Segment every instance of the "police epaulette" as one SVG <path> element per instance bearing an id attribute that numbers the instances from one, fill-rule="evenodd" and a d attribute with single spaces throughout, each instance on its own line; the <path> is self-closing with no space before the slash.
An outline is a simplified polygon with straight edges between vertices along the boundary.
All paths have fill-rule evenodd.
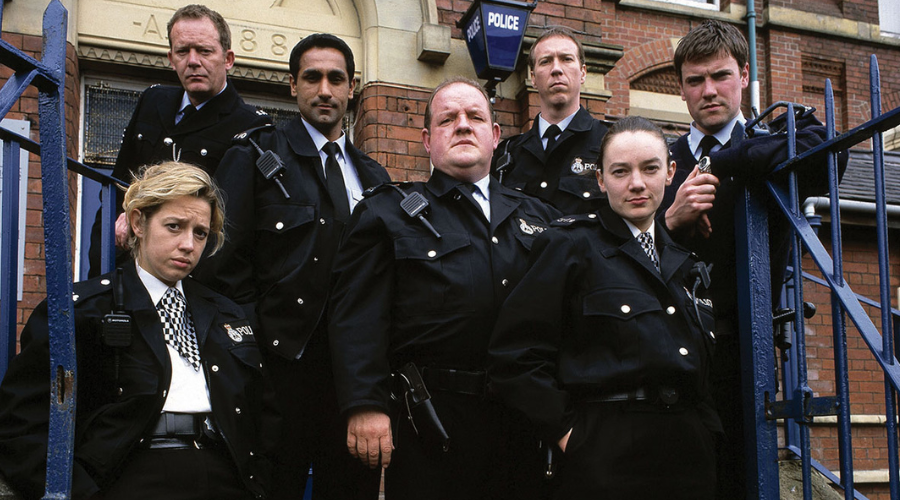
<path id="1" fill-rule="evenodd" d="M 599 222 L 599 218 L 596 213 L 587 213 L 589 214 L 567 215 L 551 222 L 551 227 L 567 227 L 582 224 L 594 224 Z"/>
<path id="2" fill-rule="evenodd" d="M 73 283 L 73 302 L 77 304 L 79 300 L 98 295 L 104 293 L 112 291 L 112 279 L 113 273 L 107 273 L 107 274 L 84 281 Z"/>
<path id="3" fill-rule="evenodd" d="M 405 187 L 412 185 L 412 182 L 398 181 L 392 181 L 388 182 L 385 182 L 376 186 L 371 187 L 366 189 L 363 193 L 364 197 L 369 197 L 379 192 L 392 186 Z"/>
<path id="4" fill-rule="evenodd" d="M 274 124 L 269 123 L 264 125 L 252 128 L 239 133 L 234 136 L 232 143 L 238 145 L 247 145 L 246 139 L 259 131 L 271 128 L 272 129 L 276 128 Z"/>

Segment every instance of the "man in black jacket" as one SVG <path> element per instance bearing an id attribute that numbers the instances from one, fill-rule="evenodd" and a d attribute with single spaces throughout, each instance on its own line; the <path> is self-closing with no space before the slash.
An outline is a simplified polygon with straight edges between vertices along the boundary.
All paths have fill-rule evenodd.
<path id="1" fill-rule="evenodd" d="M 228 239 L 222 251 L 199 267 L 194 276 L 244 306 L 257 329 L 286 422 L 276 458 L 274 498 L 296 498 L 303 493 L 310 464 L 314 475 L 313 498 L 377 498 L 380 476 L 350 458 L 346 451 L 345 424 L 340 420 L 335 400 L 325 319 L 332 261 L 349 215 L 366 189 L 390 180 L 384 168 L 354 147 L 342 130 L 342 121 L 355 88 L 353 54 L 344 41 L 330 34 L 312 34 L 299 42 L 290 54 L 291 92 L 296 97 L 301 116 L 280 130 L 269 127 L 244 134 L 244 144 L 229 150 L 214 177 L 227 195 Z M 271 178 L 256 167 L 262 151 L 276 154 L 284 161 L 284 169 Z"/>
<path id="2" fill-rule="evenodd" d="M 227 71 L 233 66 L 235 57 L 231 47 L 230 28 L 220 14 L 202 5 L 189 5 L 178 9 L 168 23 L 169 60 L 181 83 L 181 87 L 153 85 L 142 94 L 124 134 L 112 176 L 129 183 L 140 166 L 173 160 L 198 165 L 212 176 L 235 135 L 248 128 L 271 123 L 268 115 L 243 101 L 232 84 L 227 81 Z M 90 273 L 92 277 L 100 274 L 100 216 L 99 212 L 92 231 L 90 254 Z M 123 241 L 126 223 L 120 215 L 117 225 L 118 244 Z M 121 214 L 122 193 L 116 199 L 116 213 Z"/>
<path id="3" fill-rule="evenodd" d="M 666 197 L 660 209 L 660 218 L 675 239 L 699 255 L 700 259 L 713 265 L 711 294 L 716 300 L 716 351 L 712 368 L 712 392 L 725 429 L 726 440 L 719 452 L 718 487 L 717 498 L 726 499 L 744 498 L 746 493 L 744 458 L 738 327 L 735 231 L 745 230 L 735 227 L 735 203 L 745 183 L 758 181 L 787 158 L 787 135 L 782 132 L 786 118 L 783 114 L 769 125 L 774 133 L 745 137 L 738 147 L 732 147 L 731 139 L 734 133 L 744 137 L 744 118 L 741 112 L 742 91 L 749 83 L 748 44 L 740 32 L 730 24 L 709 20 L 690 31 L 677 46 L 674 61 L 682 96 L 693 119 L 690 132 L 679 138 L 672 148 L 672 156 L 677 165 L 674 181 L 667 189 Z M 771 282 L 774 303 L 778 300 L 790 247 L 789 225 L 773 200 L 768 199 Z M 800 199 L 827 191 L 826 162 L 808 162 L 797 169 Z M 825 127 L 806 109 L 796 120 L 797 153 L 807 150 L 825 141 Z M 703 156 L 711 158 L 711 170 L 706 174 L 695 167 Z M 846 165 L 846 156 L 842 156 L 840 172 Z"/>
<path id="4" fill-rule="evenodd" d="M 273 445 L 278 422 L 272 394 L 265 386 L 262 357 L 253 330 L 239 305 L 187 277 L 210 239 L 221 243 L 223 232 L 222 202 L 208 175 L 194 166 L 170 162 L 152 167 L 127 192 L 130 241 L 136 261 L 127 263 L 121 270 L 74 285 L 77 380 L 72 497 L 78 499 L 97 498 L 131 500 L 171 498 L 248 500 L 265 496 L 270 470 L 266 454 Z M 22 334 L 22 352 L 12 361 L 0 387 L 0 471 L 26 499 L 42 498 L 46 476 L 50 394 L 50 372 L 47 301 L 36 307 Z M 122 331 L 105 329 L 105 318 L 113 312 Z"/>
<path id="5" fill-rule="evenodd" d="M 540 489 L 540 465 L 536 439 L 531 441 L 527 422 L 488 397 L 485 374 L 488 342 L 501 304 L 521 278 L 531 243 L 558 212 L 538 200 L 502 186 L 489 175 L 491 154 L 499 140 L 500 128 L 493 120 L 487 95 L 478 83 L 458 77 L 436 87 L 426 107 L 423 142 L 435 169 L 429 181 L 395 186 L 382 186 L 360 203 L 352 217 L 335 263 L 333 298 L 329 307 L 329 330 L 340 410 L 349 417 L 344 429 L 349 452 L 374 469 L 385 468 L 385 493 L 388 499 L 535 499 Z M 429 205 L 425 218 L 412 217 L 401 205 L 419 199 L 415 206 Z M 419 388 L 409 362 L 415 363 L 431 397 L 428 403 L 415 404 L 426 396 Z M 441 439 L 436 420 L 419 411 L 432 404 L 450 442 Z"/>
<path id="6" fill-rule="evenodd" d="M 586 109 L 580 106 L 580 91 L 587 75 L 582 44 L 571 31 L 561 26 L 547 30 L 538 37 L 530 51 L 528 60 L 532 81 L 540 97 L 540 112 L 529 131 L 512 137 L 501 143 L 493 155 L 492 172 L 506 186 L 540 198 L 566 214 L 583 213 L 596 210 L 605 198 L 595 179 L 600 141 L 608 128 L 603 122 L 592 117 Z"/>

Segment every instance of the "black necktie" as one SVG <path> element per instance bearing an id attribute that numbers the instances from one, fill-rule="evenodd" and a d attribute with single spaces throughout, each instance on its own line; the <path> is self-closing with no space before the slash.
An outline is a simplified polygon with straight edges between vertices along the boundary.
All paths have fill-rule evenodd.
<path id="1" fill-rule="evenodd" d="M 349 218 L 350 212 L 349 203 L 342 173 L 336 157 L 339 146 L 333 142 L 329 142 L 324 145 L 322 149 L 327 155 L 325 166 L 326 186 L 330 197 L 334 206 L 334 213 L 335 219 L 342 222 L 346 222 Z"/>
<path id="2" fill-rule="evenodd" d="M 552 123 L 546 130 L 542 137 L 547 139 L 547 144 L 545 148 L 545 152 L 551 151 L 557 141 L 557 137 L 561 134 L 561 130 L 558 125 Z"/>
<path id="3" fill-rule="evenodd" d="M 698 159 L 702 159 L 704 157 L 709 155 L 713 147 L 719 144 L 719 141 L 713 136 L 709 135 L 705 135 L 701 140 L 699 145 L 700 147 L 700 154 Z"/>
<path id="4" fill-rule="evenodd" d="M 656 253 L 654 241 L 651 234 L 648 232 L 643 232 L 638 235 L 638 239 L 643 249 L 654 265 L 657 271 L 659 271 L 659 265 L 658 258 Z"/>
<path id="5" fill-rule="evenodd" d="M 181 114 L 181 118 L 176 121 L 176 125 L 181 122 L 187 119 L 187 118 L 198 111 L 192 104 L 188 104 L 185 108 L 182 109 Z"/>
<path id="6" fill-rule="evenodd" d="M 200 355 L 195 330 L 189 314 L 186 308 L 186 301 L 178 289 L 169 287 L 157 306 L 163 325 L 164 338 L 167 344 L 177 351 L 184 359 L 191 363 L 195 370 L 200 370 Z"/>

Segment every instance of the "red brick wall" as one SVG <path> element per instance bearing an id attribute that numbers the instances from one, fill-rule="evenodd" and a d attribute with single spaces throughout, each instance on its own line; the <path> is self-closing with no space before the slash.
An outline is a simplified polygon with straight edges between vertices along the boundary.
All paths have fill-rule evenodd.
<path id="1" fill-rule="evenodd" d="M 23 299 L 17 306 L 17 325 L 20 332 L 34 307 L 46 296 L 44 261 L 44 241 L 42 203 L 41 172 L 39 159 L 34 155 L 30 155 L 30 161 L 28 170 L 25 257 L 23 288 Z M 65 101 L 67 144 L 68 156 L 77 157 L 77 152 L 80 100 L 78 64 L 74 47 L 67 45 Z M 35 87 L 29 87 L 18 100 L 6 116 L 7 118 L 27 120 L 31 122 L 31 139 L 39 143 L 39 129 L 38 92 Z M 2 39 L 21 50 L 30 56 L 39 59 L 42 48 L 42 37 L 3 32 Z M 72 229 L 74 235 L 74 206 L 77 187 L 74 174 L 69 174 L 69 189 L 70 211 L 72 215 Z M 9 68 L 0 65 L 0 85 L 5 84 L 12 72 Z"/>

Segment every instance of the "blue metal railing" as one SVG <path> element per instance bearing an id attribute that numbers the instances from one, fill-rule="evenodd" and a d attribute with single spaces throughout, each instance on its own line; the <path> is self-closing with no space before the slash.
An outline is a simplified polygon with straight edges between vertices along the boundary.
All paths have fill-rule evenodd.
<path id="1" fill-rule="evenodd" d="M 890 303 L 884 168 L 881 133 L 900 124 L 900 108 L 881 115 L 879 78 L 877 60 L 872 55 L 870 77 L 872 118 L 864 124 L 835 138 L 834 100 L 830 81 L 826 81 L 825 109 L 827 142 L 800 154 L 794 154 L 796 140 L 791 105 L 788 110 L 789 159 L 772 172 L 789 172 L 788 188 L 770 181 L 764 186 L 791 225 L 794 239 L 791 261 L 793 272 L 785 299 L 794 311 L 792 342 L 783 366 L 783 401 L 775 401 L 778 384 L 772 361 L 775 353 L 768 272 L 768 242 L 758 236 L 765 233 L 767 215 L 764 190 L 750 185 L 739 205 L 747 218 L 746 231 L 738 233 L 739 268 L 739 298 L 741 305 L 741 330 L 745 394 L 752 394 L 754 398 L 745 397 L 745 421 L 754 423 L 748 431 L 748 450 L 756 453 L 748 465 L 748 498 L 779 499 L 776 426 L 778 419 L 786 419 L 785 447 L 801 458 L 804 499 L 812 499 L 810 475 L 813 467 L 841 487 L 847 500 L 866 498 L 854 490 L 847 352 L 847 333 L 845 317 L 849 317 L 884 372 L 888 463 L 891 499 L 900 499 L 900 483 L 898 479 L 897 392 L 900 387 L 900 367 L 895 356 L 894 332 Z M 880 289 L 881 331 L 889 333 L 882 336 L 860 303 L 867 301 L 854 294 L 843 278 L 841 228 L 838 194 L 837 152 L 872 138 Z M 815 397 L 807 381 L 803 291 L 801 252 L 806 249 L 824 278 L 818 282 L 831 288 L 831 298 L 835 391 L 835 396 Z M 802 161 L 827 161 L 830 190 L 832 258 L 800 210 L 796 174 L 791 170 Z M 814 416 L 837 415 L 840 479 L 817 462 L 811 454 L 809 425 Z"/>
<path id="2" fill-rule="evenodd" d="M 41 165 L 45 266 L 50 347 L 50 408 L 46 499 L 61 499 L 70 497 L 73 448 L 76 383 L 76 364 L 74 340 L 70 220 L 67 172 L 71 170 L 107 184 L 111 193 L 115 180 L 67 158 L 66 146 L 64 94 L 65 90 L 67 11 L 58 0 L 52 0 L 44 12 L 42 60 L 36 60 L 5 41 L 0 40 L 0 63 L 15 71 L 0 90 L 0 118 L 4 117 L 29 86 L 37 87 L 39 96 L 40 145 L 5 129 L 0 129 L 0 137 L 3 141 L 3 203 L 0 224 L 4 246 L 0 265 L 0 379 L 5 372 L 9 361 L 16 350 L 16 325 L 18 208 L 19 154 L 21 148 L 40 156 Z M 104 233 L 105 240 L 111 240 L 111 220 L 107 218 Z M 0 2 L 0 24 L 2 20 L 4 2 Z"/>

